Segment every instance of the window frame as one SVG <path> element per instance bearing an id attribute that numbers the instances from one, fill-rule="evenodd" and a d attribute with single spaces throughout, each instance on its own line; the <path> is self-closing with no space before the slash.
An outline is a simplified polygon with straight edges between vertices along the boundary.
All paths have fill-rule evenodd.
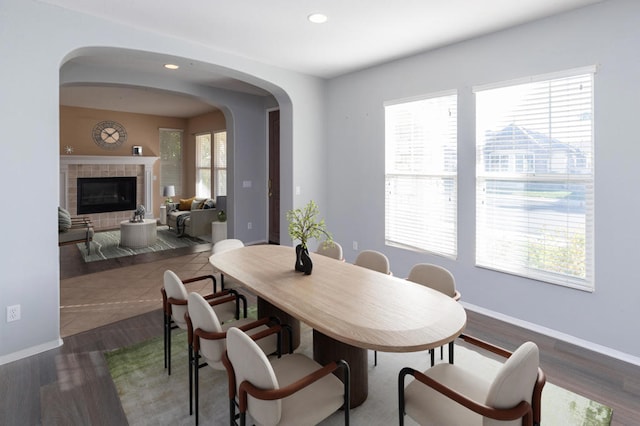
<path id="1" fill-rule="evenodd" d="M 458 142 L 458 90 L 448 90 L 419 96 L 384 102 L 385 114 L 385 244 L 413 251 L 426 252 L 453 259 L 457 258 L 457 208 L 458 186 L 457 156 Z M 420 116 L 415 112 L 394 113 L 393 109 L 404 107 L 421 108 L 428 116 Z M 410 115 L 406 122 L 399 114 Z M 449 115 L 443 120 L 440 114 L 444 114 Z"/>
<path id="2" fill-rule="evenodd" d="M 212 165 L 213 161 L 212 142 L 212 132 L 203 132 L 195 134 L 195 164 L 194 168 L 195 176 L 195 196 L 198 198 L 211 198 L 212 188 L 214 184 L 212 180 Z M 208 143 L 209 157 L 208 162 L 203 162 L 203 158 L 201 153 L 202 147 L 201 143 L 206 143 L 207 141 L 201 141 L 200 138 L 207 137 L 208 135 Z M 208 175 L 209 180 L 209 184 L 208 188 L 202 184 L 203 175 Z"/>
<path id="3" fill-rule="evenodd" d="M 212 147 L 212 177 L 213 181 L 212 188 L 215 197 L 222 196 L 226 196 L 228 192 L 227 179 L 227 156 L 228 148 L 227 129 L 213 132 L 211 139 Z M 223 149 L 219 150 L 218 143 L 222 143 L 224 147 Z M 223 134 L 225 139 L 221 142 L 218 138 L 222 136 Z"/>
<path id="4" fill-rule="evenodd" d="M 476 244 L 475 262 L 477 266 L 544 282 L 590 292 L 595 291 L 594 238 L 595 162 L 594 99 L 596 67 L 592 66 L 474 87 L 473 91 L 476 96 Z M 503 161 L 498 170 L 483 170 L 482 152 L 487 128 L 481 129 L 482 121 L 478 115 L 483 113 L 479 98 L 495 89 L 513 89 L 530 84 L 549 84 L 550 91 L 554 83 L 559 84 L 563 80 L 578 79 L 583 77 L 590 81 L 588 94 L 584 98 L 589 99 L 588 124 L 577 125 L 585 117 L 577 113 L 573 119 L 551 117 L 567 98 L 554 92 L 548 99 L 549 111 L 541 110 L 549 116 L 551 132 L 545 136 L 551 141 L 562 142 L 566 149 L 573 148 L 580 152 L 582 158 L 566 155 L 559 161 L 556 155 L 564 148 L 554 142 L 551 152 L 539 152 L 527 159 L 526 170 L 518 171 L 518 153 L 514 154 L 513 168 L 507 161 L 507 170 L 502 170 Z M 496 232 L 490 232 L 483 228 L 487 215 L 482 209 L 490 210 L 487 182 L 492 182 L 494 191 L 499 191 L 499 183 L 520 185 L 524 188 L 548 188 L 565 188 L 569 190 L 584 187 L 584 223 L 577 217 L 571 217 L 568 209 L 565 215 L 565 228 L 553 228 L 557 221 L 541 220 L 542 214 L 531 219 L 531 223 L 538 223 L 544 232 L 536 235 L 537 239 L 530 233 L 522 241 L 527 241 L 520 257 L 520 265 L 494 259 L 485 249 L 493 241 L 492 253 L 510 253 L 502 258 L 513 256 L 515 243 L 495 238 Z M 530 228 L 508 228 L 511 224 L 497 217 L 494 210 L 493 218 L 505 229 L 514 229 L 519 232 L 531 232 L 535 225 Z M 555 131 L 555 124 L 567 125 L 564 136 L 562 130 Z M 583 265 L 576 266 L 574 259 L 580 252 Z M 575 134 L 585 138 L 584 143 L 579 143 L 571 137 Z M 582 237 L 573 231 L 581 226 L 585 229 Z M 523 192 L 522 198 L 532 198 L 532 193 Z M 537 172 L 536 164 L 548 170 Z M 520 205 L 524 210 L 528 204 L 524 199 Z M 561 265 L 565 265 L 564 272 L 557 272 Z M 579 101 L 581 96 L 575 95 L 575 102 Z M 564 167 L 565 173 L 559 172 L 560 166 Z M 584 277 L 580 276 L 582 272 L 580 266 L 584 268 Z M 588 127 L 588 133 L 580 133 Z M 573 195 L 569 192 L 568 199 Z"/>

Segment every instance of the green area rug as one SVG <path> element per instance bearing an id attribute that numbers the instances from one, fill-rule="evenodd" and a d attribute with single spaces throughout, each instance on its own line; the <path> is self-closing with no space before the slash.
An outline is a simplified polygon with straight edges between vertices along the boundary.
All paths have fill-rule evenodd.
<path id="1" fill-rule="evenodd" d="M 153 252 L 158 252 L 166 250 L 192 246 L 209 243 L 201 239 L 187 236 L 180 237 L 166 226 L 158 226 L 156 243 L 147 247 L 133 249 L 120 246 L 120 230 L 97 232 L 91 244 L 91 254 L 87 255 L 85 243 L 76 244 L 85 262 L 89 262 Z"/>
<path id="2" fill-rule="evenodd" d="M 186 332 L 180 332 L 175 335 L 172 346 L 172 375 L 168 376 L 163 366 L 163 338 L 159 337 L 134 346 L 106 353 L 109 370 L 118 391 L 124 410 L 131 425 L 194 425 L 194 416 L 189 416 L 188 393 L 188 374 Z M 367 400 L 351 411 L 351 423 L 355 425 L 397 425 L 397 375 L 402 367 L 409 366 L 422 370 L 427 368 L 430 356 L 425 352 L 400 354 L 378 352 L 378 364 L 375 368 L 372 361 L 369 367 L 369 394 Z M 612 410 L 608 407 L 547 382 L 543 391 L 542 412 L 542 424 L 568 426 L 572 425 L 591 426 L 610 425 Z M 228 401 L 226 372 L 206 367 L 200 370 L 200 424 L 228 424 Z M 456 346 L 456 364 L 469 366 L 477 372 L 489 373 L 499 367 L 499 363 L 461 346 Z M 312 354 L 311 330 L 303 324 L 299 352 Z M 322 425 L 343 425 L 343 415 L 338 412 L 323 422 Z M 410 418 L 405 417 L 405 425 L 416 425 Z"/>

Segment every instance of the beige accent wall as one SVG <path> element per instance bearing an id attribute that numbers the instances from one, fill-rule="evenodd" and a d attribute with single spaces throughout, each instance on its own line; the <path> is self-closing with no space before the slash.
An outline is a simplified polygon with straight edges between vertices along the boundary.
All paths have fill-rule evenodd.
<path id="1" fill-rule="evenodd" d="M 67 155 L 65 147 L 70 145 L 73 149 L 72 155 L 108 155 L 121 156 L 132 155 L 133 146 L 143 146 L 143 156 L 159 156 L 159 128 L 186 129 L 188 121 L 187 119 L 93 109 L 60 106 L 60 155 Z M 115 121 L 121 124 L 127 130 L 127 141 L 117 149 L 109 150 L 100 147 L 92 140 L 92 132 L 95 125 L 100 122 L 106 120 Z"/>
<path id="2" fill-rule="evenodd" d="M 219 110 L 188 119 L 122 112 L 74 107 L 60 106 L 60 155 L 83 155 L 122 156 L 133 155 L 133 146 L 142 146 L 143 156 L 159 157 L 159 129 L 163 128 L 174 129 L 180 129 L 184 131 L 183 180 L 183 188 L 195 188 L 195 135 L 200 133 L 221 131 L 226 129 L 226 122 L 223 113 Z M 127 132 L 127 141 L 117 149 L 109 150 L 100 147 L 92 140 L 92 132 L 95 125 L 104 120 L 116 121 L 122 125 Z M 159 181 L 160 166 L 159 161 L 153 166 L 154 184 L 154 194 L 153 199 L 158 201 L 155 206 L 144 206 L 153 209 L 154 217 L 159 217 L 159 207 L 163 199 Z M 187 198 L 193 195 L 193 190 L 185 194 L 176 194 L 176 198 Z M 65 147 L 70 147 L 74 150 L 69 154 Z"/>

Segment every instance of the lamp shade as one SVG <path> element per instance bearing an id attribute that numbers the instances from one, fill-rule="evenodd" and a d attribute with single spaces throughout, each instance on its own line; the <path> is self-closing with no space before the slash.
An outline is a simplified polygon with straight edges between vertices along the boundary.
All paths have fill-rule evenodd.
<path id="1" fill-rule="evenodd" d="M 175 186 L 173 185 L 167 185 L 169 186 L 164 186 L 163 192 L 163 196 L 166 197 L 171 197 L 175 196 Z"/>

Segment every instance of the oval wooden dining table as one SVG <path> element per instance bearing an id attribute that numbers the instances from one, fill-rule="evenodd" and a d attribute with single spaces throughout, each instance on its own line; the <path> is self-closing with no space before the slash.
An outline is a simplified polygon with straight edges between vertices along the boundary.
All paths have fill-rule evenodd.
<path id="1" fill-rule="evenodd" d="M 344 359 L 349 363 L 351 371 L 351 407 L 357 406 L 366 400 L 368 393 L 367 350 L 390 352 L 409 352 L 433 349 L 452 341 L 463 332 L 466 324 L 466 314 L 462 305 L 442 293 L 409 281 L 320 255 L 312 254 L 313 270 L 310 276 L 294 270 L 295 250 L 291 247 L 275 245 L 252 245 L 215 254 L 208 258 L 212 266 L 226 276 L 234 279 L 258 297 L 258 316 L 281 312 L 290 320 L 304 322 L 313 329 L 314 359 L 322 364 L 338 359 Z M 293 328 L 299 331 L 299 324 L 293 324 Z"/>

